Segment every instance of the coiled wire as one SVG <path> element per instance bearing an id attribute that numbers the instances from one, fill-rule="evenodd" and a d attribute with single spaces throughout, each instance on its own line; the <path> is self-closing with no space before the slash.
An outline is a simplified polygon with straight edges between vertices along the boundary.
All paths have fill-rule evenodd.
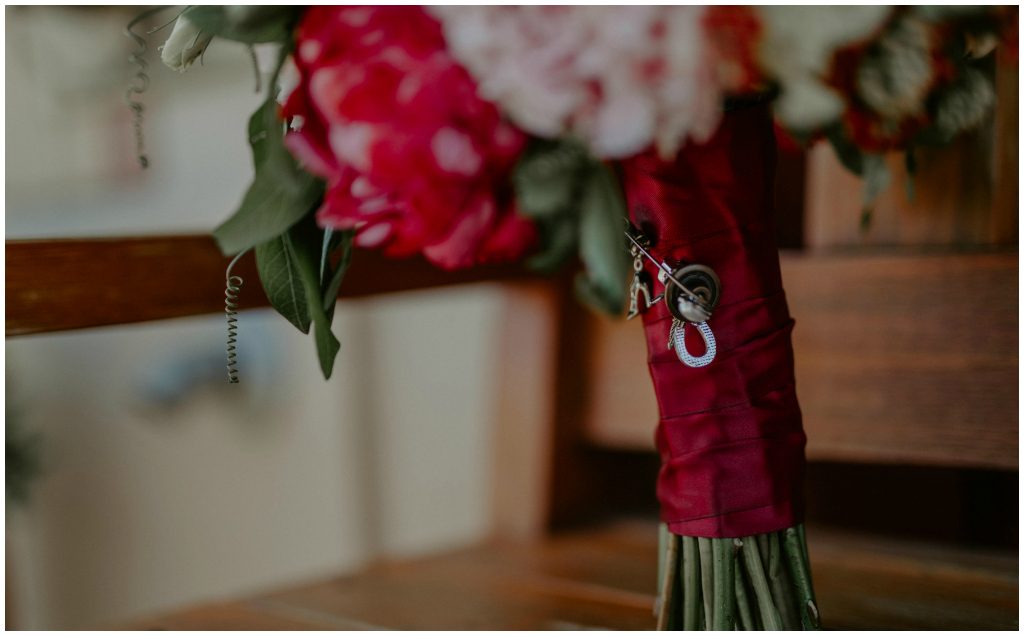
<path id="1" fill-rule="evenodd" d="M 225 314 L 227 322 L 226 354 L 228 382 L 234 384 L 239 384 L 237 366 L 237 332 L 238 296 L 244 281 L 242 277 L 235 275 L 231 275 L 231 270 L 238 261 L 246 252 L 245 251 L 236 255 L 227 268 L 225 274 Z"/>
<path id="2" fill-rule="evenodd" d="M 134 132 L 137 156 L 140 166 L 144 169 L 148 167 L 149 161 L 145 153 L 144 140 L 143 120 L 144 104 L 135 97 L 144 93 L 149 88 L 150 80 L 147 70 L 149 65 L 145 58 L 147 50 L 147 43 L 145 38 L 134 30 L 136 25 L 168 7 L 164 6 L 158 6 L 141 13 L 129 22 L 123 31 L 124 35 L 133 41 L 137 47 L 130 53 L 128 59 L 129 63 L 135 66 L 136 70 L 133 81 L 124 92 L 124 100 L 132 112 L 132 121 Z"/>

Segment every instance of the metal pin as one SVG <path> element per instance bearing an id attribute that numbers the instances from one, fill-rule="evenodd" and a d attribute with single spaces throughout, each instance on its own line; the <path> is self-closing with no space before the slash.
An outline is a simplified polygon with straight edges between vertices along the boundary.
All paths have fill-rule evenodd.
<path id="1" fill-rule="evenodd" d="M 628 230 L 623 232 L 630 241 L 644 256 L 658 267 L 661 271 L 665 273 L 666 278 L 671 281 L 683 292 L 687 300 L 705 309 L 708 309 L 702 298 L 690 290 L 674 277 L 672 270 L 664 263 L 658 261 L 633 237 Z"/>

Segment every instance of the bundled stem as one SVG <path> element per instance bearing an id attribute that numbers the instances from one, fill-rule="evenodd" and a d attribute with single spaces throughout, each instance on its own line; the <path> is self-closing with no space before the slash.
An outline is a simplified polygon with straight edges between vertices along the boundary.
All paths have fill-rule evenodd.
<path id="1" fill-rule="evenodd" d="M 799 525 L 782 531 L 735 539 L 719 538 L 677 537 L 663 529 L 659 581 L 658 629 L 711 630 L 820 630 L 820 620 L 812 586 L 804 529 Z"/>

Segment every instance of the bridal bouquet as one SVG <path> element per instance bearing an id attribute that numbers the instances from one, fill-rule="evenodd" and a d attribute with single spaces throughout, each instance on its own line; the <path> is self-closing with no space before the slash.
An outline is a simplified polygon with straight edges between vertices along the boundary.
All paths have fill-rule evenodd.
<path id="1" fill-rule="evenodd" d="M 443 270 L 518 259 L 548 271 L 575 257 L 583 264 L 577 287 L 582 298 L 608 312 L 643 316 L 661 417 L 656 437 L 663 464 L 657 488 L 667 529 L 661 583 L 659 626 L 686 628 L 819 628 L 801 520 L 804 433 L 794 390 L 789 318 L 770 224 L 776 129 L 804 142 L 828 139 L 845 166 L 864 177 L 866 203 L 888 180 L 882 154 L 942 142 L 984 120 L 995 99 L 991 82 L 979 60 L 1001 42 L 1016 54 L 1015 7 L 633 7 L 538 6 L 518 7 L 242 7 L 190 6 L 180 12 L 160 55 L 170 67 L 184 71 L 217 39 L 276 49 L 277 62 L 267 85 L 265 103 L 247 121 L 255 178 L 236 211 L 213 233 L 225 255 L 254 250 L 263 287 L 275 309 L 305 333 L 312 329 L 323 374 L 329 377 L 340 344 L 331 332 L 332 309 L 354 248 L 378 249 L 395 258 L 419 254 Z"/>

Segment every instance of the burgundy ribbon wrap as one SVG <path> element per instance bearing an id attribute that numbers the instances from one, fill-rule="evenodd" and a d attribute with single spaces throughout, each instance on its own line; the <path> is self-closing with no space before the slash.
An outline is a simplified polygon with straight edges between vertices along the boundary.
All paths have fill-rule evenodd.
<path id="1" fill-rule="evenodd" d="M 674 161 L 663 161 L 651 152 L 622 163 L 623 184 L 632 221 L 652 242 L 652 252 L 657 259 L 704 264 L 715 270 L 723 285 L 719 304 L 708 323 L 717 341 L 718 355 L 707 368 L 687 368 L 667 346 L 671 316 L 662 301 L 643 313 L 651 374 L 661 414 L 656 439 L 662 462 L 657 488 L 664 521 L 676 535 L 710 537 L 740 537 L 784 529 L 801 522 L 805 439 L 795 389 L 791 332 L 793 327 L 782 286 L 772 218 L 776 148 L 772 121 L 768 107 L 759 104 L 726 113 L 716 135 L 705 144 L 686 144 Z M 686 336 L 689 351 L 699 356 L 705 348 L 697 330 L 689 325 Z M 647 262 L 647 272 L 657 281 L 657 268 Z M 655 283 L 652 292 L 661 293 L 661 283 Z"/>

